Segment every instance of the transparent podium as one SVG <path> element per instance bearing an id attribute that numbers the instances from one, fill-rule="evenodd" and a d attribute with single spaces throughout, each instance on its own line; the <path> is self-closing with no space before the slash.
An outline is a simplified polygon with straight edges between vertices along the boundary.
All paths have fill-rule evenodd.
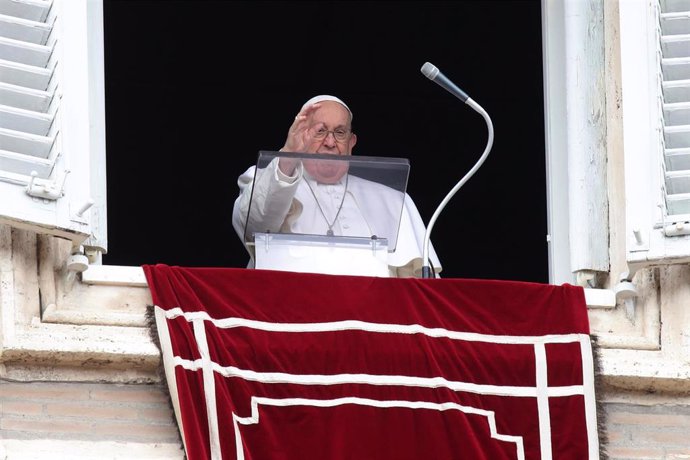
<path id="1" fill-rule="evenodd" d="M 255 268 L 288 271 L 348 275 L 389 277 L 388 256 L 396 247 L 409 173 L 409 160 L 401 158 L 308 154 L 262 151 L 258 155 L 256 172 L 245 222 L 244 240 L 254 255 Z"/>

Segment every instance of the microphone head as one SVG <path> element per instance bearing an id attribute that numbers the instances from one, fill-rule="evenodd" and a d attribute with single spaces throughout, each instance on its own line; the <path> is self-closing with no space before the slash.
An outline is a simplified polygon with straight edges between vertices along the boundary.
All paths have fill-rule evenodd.
<path id="1" fill-rule="evenodd" d="M 429 62 L 426 62 L 421 68 L 421 72 L 428 78 L 433 81 L 439 73 L 439 69 L 435 66 Z"/>

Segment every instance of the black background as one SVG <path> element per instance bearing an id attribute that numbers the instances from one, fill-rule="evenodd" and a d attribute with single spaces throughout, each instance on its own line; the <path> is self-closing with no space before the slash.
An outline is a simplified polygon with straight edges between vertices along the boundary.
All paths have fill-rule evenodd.
<path id="1" fill-rule="evenodd" d="M 302 104 L 312 96 L 324 93 L 339 96 L 354 112 L 353 129 L 359 135 L 354 154 L 410 158 L 411 170 L 408 188 L 426 223 L 448 192 L 479 158 L 488 140 L 484 118 L 419 73 L 425 61 L 433 63 L 487 111 L 494 122 L 495 139 L 491 154 L 473 178 L 455 195 L 436 222 L 431 237 L 444 266 L 443 277 L 499 279 L 548 282 L 541 26 L 540 1 L 454 1 L 450 2 L 338 1 L 303 2 L 229 1 L 142 1 L 104 0 L 109 247 L 104 263 L 118 265 L 165 263 L 171 265 L 245 267 L 248 257 L 231 224 L 232 205 L 238 193 L 236 178 L 255 161 L 258 150 L 277 150 L 283 145 L 289 125 Z"/>

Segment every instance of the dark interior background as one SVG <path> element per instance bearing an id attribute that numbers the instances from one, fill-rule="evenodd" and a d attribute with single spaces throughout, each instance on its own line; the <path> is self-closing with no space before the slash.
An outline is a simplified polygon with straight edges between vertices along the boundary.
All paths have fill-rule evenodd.
<path id="1" fill-rule="evenodd" d="M 431 238 L 444 266 L 443 277 L 479 278 L 548 282 L 541 26 L 540 1 L 246 1 L 144 1 L 104 0 L 109 247 L 103 263 L 118 265 L 165 263 L 170 265 L 244 267 L 248 257 L 231 224 L 232 205 L 238 193 L 236 178 L 255 161 L 258 150 L 276 150 L 283 145 L 287 129 L 304 101 L 323 92 L 341 97 L 354 112 L 354 131 L 359 135 L 354 154 L 410 158 L 411 170 L 408 188 L 426 223 L 447 193 L 476 162 L 486 146 L 487 134 L 484 118 L 422 75 L 419 68 L 429 60 L 484 108 L 494 121 L 495 139 L 491 155 L 473 178 L 455 195 L 436 222 Z"/>

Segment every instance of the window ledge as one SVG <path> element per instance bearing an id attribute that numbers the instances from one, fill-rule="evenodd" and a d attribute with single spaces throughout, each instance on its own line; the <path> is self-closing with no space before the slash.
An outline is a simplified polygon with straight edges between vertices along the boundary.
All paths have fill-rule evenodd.
<path id="1" fill-rule="evenodd" d="M 88 269 L 81 273 L 81 277 L 82 283 L 94 285 L 126 286 L 135 287 L 147 287 L 147 283 L 142 267 L 133 266 L 98 265 L 89 265 Z"/>
<path id="2" fill-rule="evenodd" d="M 599 289 L 585 288 L 584 290 L 586 303 L 588 308 L 616 308 L 616 299 L 615 292 L 610 289 Z"/>
<path id="3" fill-rule="evenodd" d="M 630 390 L 657 391 L 677 393 L 690 393 L 690 363 L 677 359 L 670 358 L 657 351 L 610 349 L 600 349 L 601 372 L 604 383 L 616 387 Z"/>
<path id="4" fill-rule="evenodd" d="M 11 337 L 5 337 L 0 352 L 2 359 L 0 373 L 3 377 L 21 380 L 70 380 L 99 381 L 104 380 L 128 383 L 147 383 L 159 381 L 160 352 L 150 337 L 148 329 L 139 327 L 87 326 L 68 324 L 48 324 L 35 318 L 31 325 L 17 329 Z"/>
<path id="5" fill-rule="evenodd" d="M 147 327 L 145 314 L 105 311 L 86 311 L 75 309 L 58 308 L 55 304 L 49 304 L 43 312 L 41 319 L 43 323 L 82 325 L 111 326 L 134 327 Z"/>
<path id="6" fill-rule="evenodd" d="M 147 282 L 142 268 L 134 266 L 94 265 L 90 265 L 88 269 L 82 273 L 82 282 L 86 284 L 97 285 L 127 286 L 138 287 L 147 287 Z M 598 289 L 584 288 L 585 298 L 588 308 L 613 308 L 617 305 L 614 291 L 609 289 Z"/>

